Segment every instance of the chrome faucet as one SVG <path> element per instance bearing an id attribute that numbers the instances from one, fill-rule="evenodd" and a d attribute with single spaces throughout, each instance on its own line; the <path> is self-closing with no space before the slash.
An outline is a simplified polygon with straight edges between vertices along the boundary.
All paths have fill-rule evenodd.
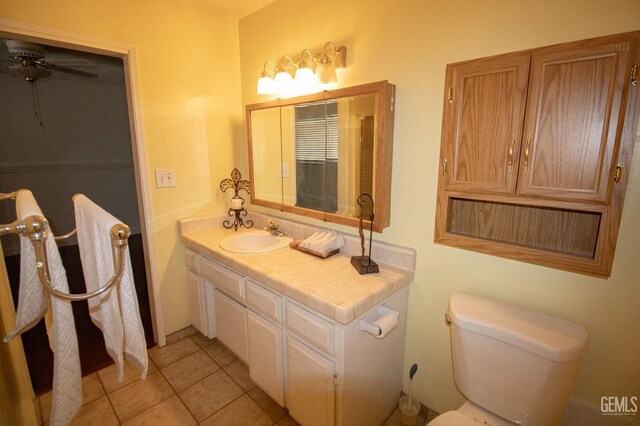
<path id="1" fill-rule="evenodd" d="M 285 233 L 279 230 L 279 225 L 275 223 L 276 222 L 272 219 L 268 219 L 267 222 L 267 226 L 263 229 L 271 233 L 271 235 L 278 236 L 283 236 L 286 234 Z"/>

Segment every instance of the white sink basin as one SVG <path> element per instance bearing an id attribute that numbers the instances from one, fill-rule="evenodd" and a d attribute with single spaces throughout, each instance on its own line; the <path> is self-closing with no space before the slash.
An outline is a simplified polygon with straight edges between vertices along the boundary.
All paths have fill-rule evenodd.
<path id="1" fill-rule="evenodd" d="M 233 235 L 227 237 L 220 241 L 220 247 L 225 250 L 237 253 L 263 253 L 272 251 L 287 247 L 293 238 L 275 236 L 266 231 L 252 231 L 252 232 Z"/>

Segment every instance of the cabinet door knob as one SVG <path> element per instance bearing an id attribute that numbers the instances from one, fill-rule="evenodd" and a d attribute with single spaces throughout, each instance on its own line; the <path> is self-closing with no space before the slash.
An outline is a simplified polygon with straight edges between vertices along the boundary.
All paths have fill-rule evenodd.
<path id="1" fill-rule="evenodd" d="M 531 145 L 533 135 L 530 131 L 530 133 L 528 133 L 526 145 L 524 160 L 524 172 L 528 172 L 527 171 L 529 164 L 530 145 Z"/>
<path id="2" fill-rule="evenodd" d="M 508 172 L 512 172 L 513 158 L 513 152 L 515 141 L 516 136 L 513 132 L 512 137 L 512 138 L 508 152 Z"/>
<path id="3" fill-rule="evenodd" d="M 619 183 L 622 181 L 624 164 L 623 162 L 619 162 L 616 167 L 614 173 L 614 179 L 615 183 Z"/>

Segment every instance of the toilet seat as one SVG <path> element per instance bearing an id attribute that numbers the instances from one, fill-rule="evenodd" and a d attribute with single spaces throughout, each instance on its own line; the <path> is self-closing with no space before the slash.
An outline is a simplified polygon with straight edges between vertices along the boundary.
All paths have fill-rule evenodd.
<path id="1" fill-rule="evenodd" d="M 457 411 L 449 411 L 440 415 L 434 419 L 430 423 L 429 421 L 429 426 L 479 426 L 479 424 L 472 419 L 464 415 Z"/>

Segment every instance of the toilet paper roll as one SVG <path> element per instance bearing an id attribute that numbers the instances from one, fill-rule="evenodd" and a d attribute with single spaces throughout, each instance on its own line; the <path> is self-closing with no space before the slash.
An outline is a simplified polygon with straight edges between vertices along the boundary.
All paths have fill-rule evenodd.
<path id="1" fill-rule="evenodd" d="M 376 319 L 372 324 L 380 330 L 379 334 L 373 336 L 379 339 L 383 338 L 394 329 L 398 326 L 398 316 L 393 313 L 389 312 Z"/>

